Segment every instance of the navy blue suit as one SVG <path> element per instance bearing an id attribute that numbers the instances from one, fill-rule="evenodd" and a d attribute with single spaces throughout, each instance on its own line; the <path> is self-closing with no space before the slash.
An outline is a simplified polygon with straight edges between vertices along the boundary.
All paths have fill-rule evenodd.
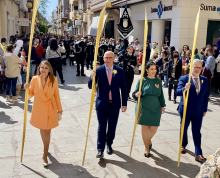
<path id="1" fill-rule="evenodd" d="M 127 89 L 125 77 L 123 69 L 115 65 L 113 66 L 113 70 L 117 70 L 117 74 L 112 74 L 112 78 L 111 85 L 109 85 L 108 79 L 105 66 L 104 64 L 96 69 L 96 76 L 95 78 L 97 86 L 96 107 L 97 116 L 99 124 L 98 129 L 97 150 L 103 152 L 105 148 L 105 146 L 106 142 L 108 146 L 111 146 L 115 137 L 115 133 L 118 119 L 119 113 L 121 106 L 127 106 Z M 90 90 L 92 87 L 92 79 L 90 78 L 88 82 L 88 86 Z M 110 103 L 109 98 L 109 93 L 111 89 L 112 96 L 112 100 Z M 108 129 L 106 134 L 106 129 L 108 123 Z M 120 95 L 120 91 L 121 89 L 121 93 Z"/>
<path id="2" fill-rule="evenodd" d="M 200 81 L 200 92 L 197 94 L 193 79 L 191 79 L 191 86 L 189 91 L 189 95 L 187 108 L 184 131 L 182 147 L 186 147 L 188 143 L 187 134 L 187 130 L 191 120 L 192 133 L 195 147 L 195 155 L 202 155 L 201 142 L 201 134 L 200 132 L 202 124 L 203 116 L 203 112 L 207 112 L 208 104 L 209 91 L 208 84 L 208 80 L 206 77 L 199 75 Z M 189 75 L 183 75 L 179 80 L 178 87 L 176 91 L 176 96 L 181 96 L 181 100 L 178 109 L 178 111 L 181 117 L 181 122 L 182 120 L 184 107 L 183 96 L 183 92 L 185 88 L 186 83 L 188 83 Z"/>

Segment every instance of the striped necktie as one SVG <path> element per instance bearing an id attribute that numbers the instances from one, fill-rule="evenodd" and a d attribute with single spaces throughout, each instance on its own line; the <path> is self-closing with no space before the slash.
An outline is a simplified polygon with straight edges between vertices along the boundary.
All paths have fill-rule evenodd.
<path id="1" fill-rule="evenodd" d="M 197 94 L 199 93 L 199 89 L 198 78 L 194 78 L 195 84 L 194 82 Z"/>

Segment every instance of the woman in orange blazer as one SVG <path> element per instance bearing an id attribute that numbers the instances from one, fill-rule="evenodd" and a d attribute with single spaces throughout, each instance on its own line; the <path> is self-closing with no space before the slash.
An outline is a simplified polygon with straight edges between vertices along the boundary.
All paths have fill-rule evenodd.
<path id="1" fill-rule="evenodd" d="M 37 70 L 37 75 L 32 78 L 31 83 L 32 84 L 25 84 L 24 86 L 25 90 L 29 88 L 29 96 L 30 98 L 34 96 L 34 100 L 32 110 L 30 122 L 33 126 L 41 130 L 40 131 L 40 132 L 44 146 L 43 164 L 44 166 L 48 166 L 48 161 L 47 159 L 49 147 L 51 129 L 56 127 L 60 124 L 58 122 L 59 118 L 58 113 L 62 114 L 62 109 L 59 92 L 58 86 L 58 82 L 57 78 L 53 75 L 53 70 L 49 62 L 47 61 L 42 61 Z"/>

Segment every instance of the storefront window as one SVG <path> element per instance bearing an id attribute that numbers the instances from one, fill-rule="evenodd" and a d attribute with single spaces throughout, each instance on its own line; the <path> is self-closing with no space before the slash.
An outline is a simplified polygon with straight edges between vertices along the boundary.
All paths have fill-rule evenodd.
<path id="1" fill-rule="evenodd" d="M 206 44 L 209 44 L 214 45 L 219 41 L 220 33 L 220 21 L 213 21 L 209 20 L 208 23 L 207 37 Z"/>

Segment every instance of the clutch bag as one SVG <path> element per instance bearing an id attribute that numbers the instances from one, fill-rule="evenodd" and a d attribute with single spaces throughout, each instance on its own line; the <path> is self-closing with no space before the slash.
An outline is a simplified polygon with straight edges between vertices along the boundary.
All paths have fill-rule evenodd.
<path id="1" fill-rule="evenodd" d="M 62 120 L 62 116 L 61 113 L 58 113 L 58 121 L 61 121 Z"/>

